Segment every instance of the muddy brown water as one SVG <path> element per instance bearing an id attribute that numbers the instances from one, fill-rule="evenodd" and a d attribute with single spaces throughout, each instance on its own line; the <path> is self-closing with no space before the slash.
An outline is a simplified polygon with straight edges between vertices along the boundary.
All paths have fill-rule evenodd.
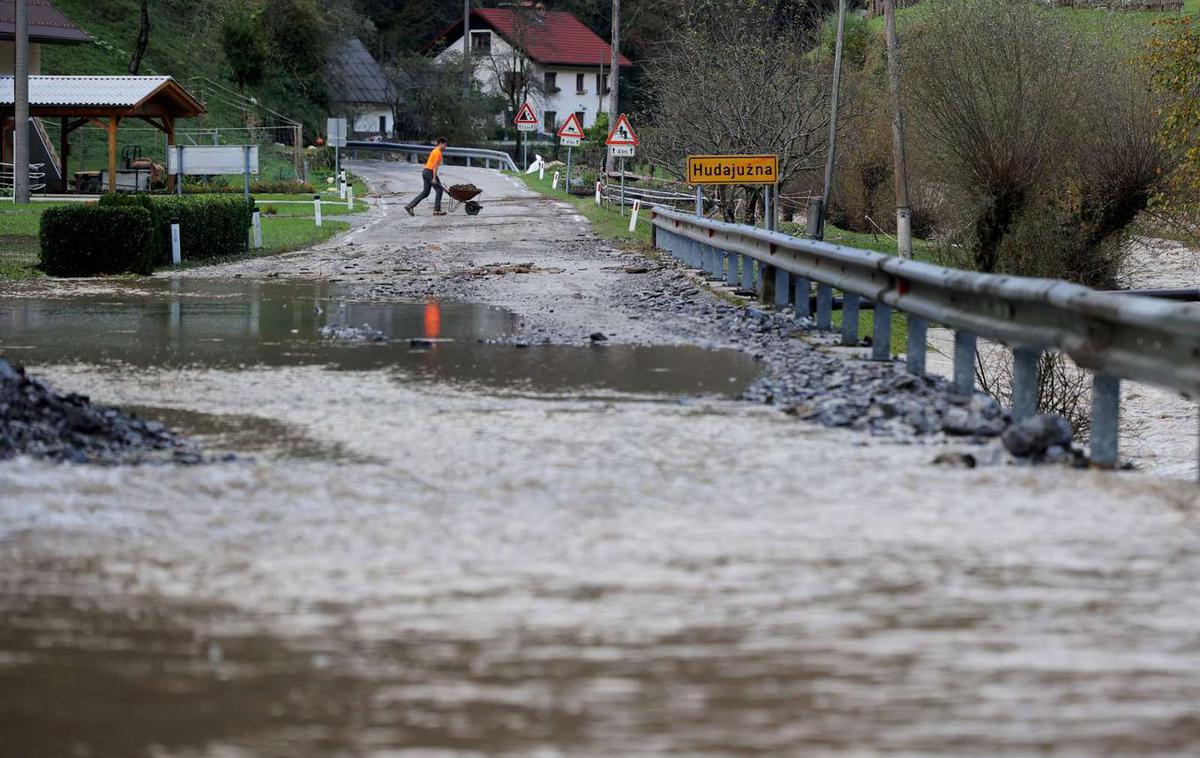
<path id="1" fill-rule="evenodd" d="M 706 395 L 687 403 L 644 389 L 683 363 L 638 357 L 609 370 L 598 364 L 572 388 L 559 379 L 540 386 L 521 349 L 475 342 L 512 333 L 511 313 L 440 303 L 434 347 L 410 350 L 407 339 L 433 337 L 426 304 L 358 304 L 339 291 L 264 284 L 122 284 L 4 300 L 0 339 L 65 389 L 160 412 L 228 447 L 263 452 L 231 465 L 99 468 L 19 460 L 0 464 L 0 757 L 203 758 L 570 756 L 1192 756 L 1200 754 L 1200 533 L 1195 485 L 1130 475 L 1038 469 L 949 470 L 928 465 L 934 451 L 872 441 L 720 397 L 741 358 L 713 373 L 714 389 L 669 377 L 682 392 Z M 385 344 L 326 345 L 317 332 L 345 301 L 347 323 L 370 322 L 391 340 Z M 624 360 L 612 347 L 560 348 L 577 362 Z M 470 364 L 518 361 L 494 377 Z"/>
<path id="2" fill-rule="evenodd" d="M 601 390 L 626 394 L 707 395 L 736 396 L 759 373 L 754 359 L 733 350 L 708 350 L 691 346 L 641 346 L 598 344 L 587 346 L 495 344 L 514 333 L 518 317 L 504 309 L 459 302 L 385 303 L 356 301 L 345 288 L 325 283 L 182 280 L 148 280 L 101 292 L 84 291 L 74 296 L 0 298 L 0 352 L 11 360 L 31 364 L 88 363 L 136 372 L 140 368 L 282 366 L 319 365 L 342 370 L 391 370 L 402 376 L 543 393 Z M 320 333 L 323 327 L 351 327 L 381 336 L 380 341 L 331 338 Z"/>

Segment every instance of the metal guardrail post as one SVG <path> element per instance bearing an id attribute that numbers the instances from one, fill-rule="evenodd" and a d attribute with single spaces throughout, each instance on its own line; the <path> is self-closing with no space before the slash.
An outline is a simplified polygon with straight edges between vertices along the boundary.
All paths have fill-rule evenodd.
<path id="1" fill-rule="evenodd" d="M 800 276 L 794 277 L 794 301 L 795 314 L 797 318 L 811 318 L 811 283 L 809 278 Z"/>
<path id="2" fill-rule="evenodd" d="M 975 383 L 976 336 L 972 333 L 962 330 L 956 330 L 954 337 L 954 372 L 952 388 L 957 394 L 968 395 L 973 394 Z"/>
<path id="3" fill-rule="evenodd" d="M 1107 468 L 1115 467 L 1119 461 L 1119 441 L 1120 379 L 1111 375 L 1099 373 L 1093 377 L 1093 396 L 1092 423 L 1090 433 L 1091 451 L 1090 462 L 1095 466 Z"/>
<path id="4" fill-rule="evenodd" d="M 832 331 L 832 313 L 833 295 L 831 286 L 824 284 L 818 283 L 817 288 L 817 321 L 816 326 L 819 331 Z"/>
<path id="5" fill-rule="evenodd" d="M 713 281 L 720 281 L 724 279 L 723 262 L 723 256 L 721 252 L 714 247 L 710 245 L 708 249 L 710 253 L 709 259 L 710 265 L 708 271 L 708 278 Z"/>
<path id="6" fill-rule="evenodd" d="M 888 306 L 875 301 L 873 313 L 872 359 L 878 361 L 889 361 L 891 356 L 891 329 L 892 309 Z"/>
<path id="7" fill-rule="evenodd" d="M 927 320 L 909 314 L 907 318 L 907 332 L 906 359 L 908 372 L 917 376 L 924 376 L 926 371 L 927 333 Z"/>
<path id="8" fill-rule="evenodd" d="M 790 278 L 790 274 L 786 271 L 782 269 L 776 269 L 775 274 L 775 290 L 774 305 L 781 307 L 786 307 L 789 303 L 791 293 Z"/>
<path id="9" fill-rule="evenodd" d="M 741 290 L 748 294 L 753 294 L 757 291 L 754 268 L 755 262 L 752 257 L 743 255 L 741 258 L 742 265 L 741 276 Z"/>
<path id="10" fill-rule="evenodd" d="M 765 264 L 760 263 L 757 268 L 756 289 L 756 293 L 759 301 L 765 304 L 773 303 L 775 290 L 775 267 Z"/>
<path id="11" fill-rule="evenodd" d="M 741 256 L 729 253 L 723 253 L 726 265 L 726 284 L 732 287 L 736 287 L 738 280 L 738 264 Z"/>
<path id="12" fill-rule="evenodd" d="M 1012 421 L 1018 422 L 1031 418 L 1036 414 L 1038 389 L 1038 370 L 1041 351 L 1035 348 L 1025 347 L 1017 347 L 1014 351 L 1014 357 L 1012 389 Z"/>
<path id="13" fill-rule="evenodd" d="M 859 310 L 860 296 L 855 293 L 843 291 L 842 323 L 842 345 L 849 346 L 857 346 L 859 342 Z"/>

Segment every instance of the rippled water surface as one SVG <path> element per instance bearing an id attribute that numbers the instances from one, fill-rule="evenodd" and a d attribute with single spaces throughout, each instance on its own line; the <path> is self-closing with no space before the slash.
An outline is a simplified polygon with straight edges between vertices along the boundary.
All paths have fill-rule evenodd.
<path id="1" fill-rule="evenodd" d="M 629 380 L 639 402 L 606 392 L 617 380 L 542 393 L 525 391 L 536 378 L 495 382 L 439 362 L 448 348 L 532 353 L 470 340 L 510 333 L 511 316 L 489 309 L 441 310 L 438 336 L 457 340 L 410 354 L 408 338 L 427 337 L 425 304 L 390 311 L 391 325 L 370 305 L 348 304 L 354 322 L 371 321 L 391 342 L 326 348 L 317 340 L 313 297 L 266 293 L 254 321 L 241 289 L 226 298 L 208 288 L 183 305 L 173 334 L 169 291 L 49 298 L 23 309 L 0 303 L 6 346 L 24 345 L 38 370 L 66 389 L 161 413 L 223 447 L 252 453 L 233 465 L 104 468 L 15 461 L 0 464 L 0 757 L 395 756 L 1192 756 L 1200 754 L 1200 545 L 1195 485 L 1131 474 L 1002 468 L 961 471 L 928 465 L 935 452 L 810 426 L 772 410 L 707 395 L 687 403 Z M 72 338 L 63 323 L 80 324 L 75 305 L 129 337 Z M 253 323 L 278 352 L 259 360 L 237 346 Z M 580 348 L 573 355 L 611 357 L 610 348 Z"/>
<path id="2" fill-rule="evenodd" d="M 13 360 L 33 364 L 80 362 L 133 370 L 149 367 L 210 367 L 324 365 L 341 370 L 389 369 L 407 376 L 540 392 L 600 389 L 624 393 L 737 395 L 759 372 L 753 359 L 731 350 L 709 350 L 688 346 L 633 346 L 597 344 L 590 347 L 493 344 L 515 332 L 516 316 L 502 309 L 465 303 L 384 303 L 356 301 L 340 286 L 323 283 L 180 280 L 145 280 L 99 291 L 65 291 L 50 297 L 0 298 L 0 352 Z"/>

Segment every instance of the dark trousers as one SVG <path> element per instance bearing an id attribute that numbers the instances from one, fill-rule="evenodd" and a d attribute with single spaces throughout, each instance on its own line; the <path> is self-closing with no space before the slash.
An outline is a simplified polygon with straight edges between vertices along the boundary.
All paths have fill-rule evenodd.
<path id="1" fill-rule="evenodd" d="M 412 200 L 407 207 L 414 208 L 430 194 L 431 188 L 435 190 L 435 210 L 441 210 L 443 188 L 439 179 L 438 183 L 434 184 L 433 179 L 433 171 L 430 169 L 424 169 L 422 173 L 423 183 L 424 181 L 423 191 Z"/>

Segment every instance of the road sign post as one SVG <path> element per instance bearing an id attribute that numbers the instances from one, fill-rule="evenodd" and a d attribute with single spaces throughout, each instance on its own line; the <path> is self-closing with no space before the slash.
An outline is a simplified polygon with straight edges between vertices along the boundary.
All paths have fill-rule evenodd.
<path id="1" fill-rule="evenodd" d="M 634 156 L 636 147 L 639 143 L 635 133 L 626 114 L 622 113 L 617 119 L 612 129 L 605 140 L 610 157 L 620 157 L 620 214 L 624 215 L 625 201 L 625 158 Z"/>
<path id="2" fill-rule="evenodd" d="M 519 110 L 514 120 L 514 122 L 519 132 L 525 133 L 522 136 L 522 157 L 525 171 L 528 171 L 528 159 L 527 155 L 528 137 L 528 132 L 536 131 L 538 124 L 538 117 L 530 104 L 527 100 Z"/>
<path id="3" fill-rule="evenodd" d="M 572 148 L 581 144 L 585 136 L 584 131 L 577 115 L 573 112 L 556 134 L 560 138 L 561 144 L 568 146 L 568 157 L 565 181 L 566 194 L 570 194 L 570 186 L 572 155 Z"/>

